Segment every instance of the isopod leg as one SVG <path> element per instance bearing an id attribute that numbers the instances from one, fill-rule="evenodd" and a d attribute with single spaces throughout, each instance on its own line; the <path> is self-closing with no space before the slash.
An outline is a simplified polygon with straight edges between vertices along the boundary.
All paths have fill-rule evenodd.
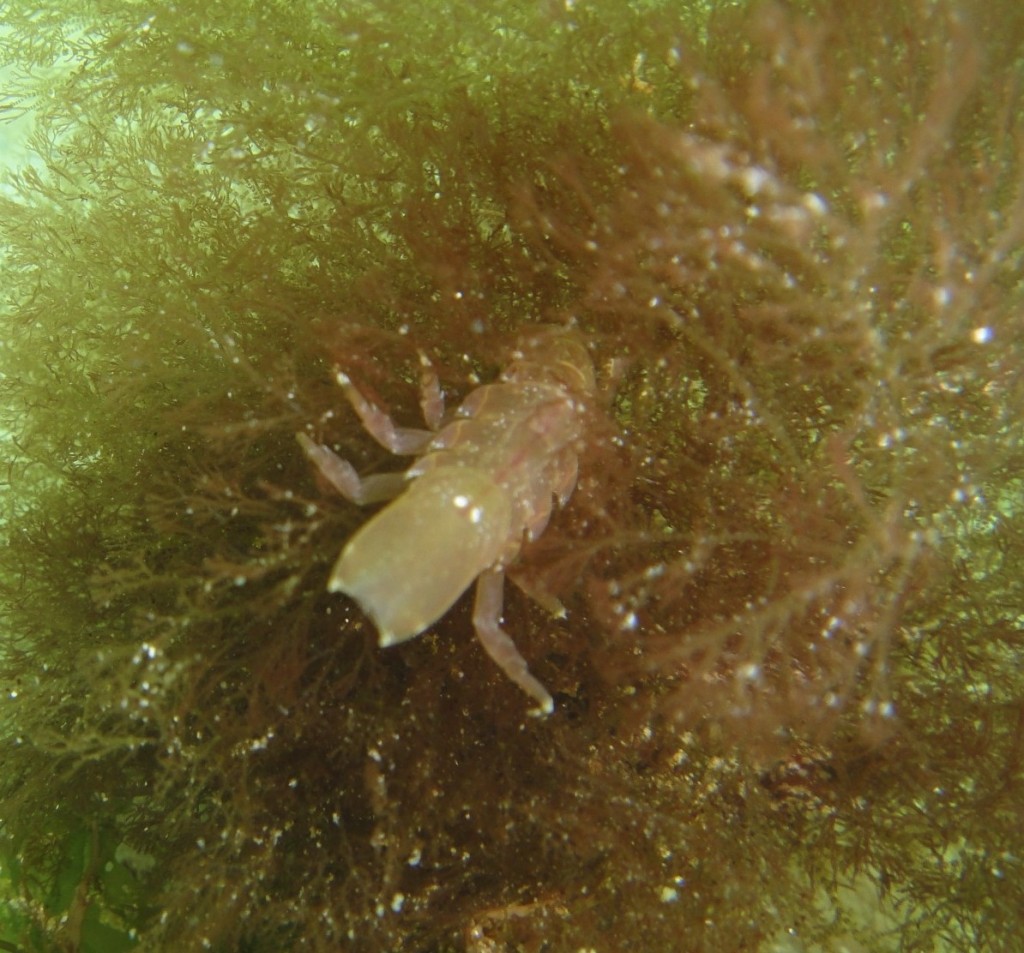
<path id="1" fill-rule="evenodd" d="M 343 389 L 347 398 L 360 419 L 367 432 L 386 449 L 397 455 L 414 455 L 424 450 L 434 435 L 433 431 L 414 428 L 398 427 L 384 411 L 369 402 L 356 387 L 346 373 L 339 370 L 336 374 L 336 380 Z"/>
<path id="2" fill-rule="evenodd" d="M 444 399 L 437 375 L 426 353 L 420 352 L 421 378 L 421 395 L 420 402 L 425 421 L 433 432 L 438 430 L 441 424 L 444 412 Z"/>
<path id="3" fill-rule="evenodd" d="M 325 446 L 317 443 L 304 433 L 298 432 L 296 437 L 305 454 L 327 481 L 345 498 L 358 505 L 365 505 L 392 499 L 404 490 L 407 484 L 402 473 L 377 474 L 361 479 L 352 465 Z"/>
<path id="4" fill-rule="evenodd" d="M 540 682 L 529 672 L 527 664 L 511 639 L 500 626 L 503 598 L 504 572 L 499 570 L 485 570 L 478 578 L 473 616 L 473 622 L 477 636 L 486 651 L 508 676 L 538 703 L 538 708 L 531 710 L 531 714 L 541 716 L 550 714 L 554 708 L 552 696 Z"/>
<path id="5" fill-rule="evenodd" d="M 528 576 L 521 573 L 517 573 L 510 576 L 513 583 L 529 598 L 536 603 L 553 617 L 557 619 L 564 619 L 568 617 L 568 612 L 560 600 Z"/>

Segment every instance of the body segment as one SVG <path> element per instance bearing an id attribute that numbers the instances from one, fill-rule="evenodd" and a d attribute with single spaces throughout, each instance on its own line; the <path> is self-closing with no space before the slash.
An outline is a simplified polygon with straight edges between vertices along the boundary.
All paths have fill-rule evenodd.
<path id="1" fill-rule="evenodd" d="M 443 615 L 484 569 L 496 565 L 509 532 L 511 506 L 506 494 L 481 471 L 471 468 L 460 468 L 455 472 L 438 468 L 409 484 L 408 489 L 364 525 L 344 548 L 329 578 L 328 589 L 354 597 L 377 625 L 381 645 L 391 645 L 417 635 Z"/>

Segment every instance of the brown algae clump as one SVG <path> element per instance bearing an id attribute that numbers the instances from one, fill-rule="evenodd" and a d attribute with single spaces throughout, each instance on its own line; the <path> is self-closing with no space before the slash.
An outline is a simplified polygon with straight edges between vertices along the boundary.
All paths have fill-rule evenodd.
<path id="1" fill-rule="evenodd" d="M 764 949 L 1005 950 L 1022 928 L 1021 506 L 1022 322 L 1021 15 L 1012 4 L 868 2 L 849 15 L 827 3 L 434 5 L 296 3 L 253 11 L 185 1 L 144 15 L 130 3 L 5 13 L 6 113 L 31 116 L 30 163 L 8 171 L 0 194 L 4 283 L 0 429 L 6 453 L 0 556 L 0 944 L 20 950 L 456 950 L 625 948 L 640 930 L 650 951 Z M 472 601 L 459 599 L 416 638 L 382 651 L 373 619 L 328 583 L 335 558 L 366 518 L 322 479 L 294 438 L 297 432 L 370 485 L 396 467 L 338 388 L 338 369 L 358 385 L 364 418 L 417 428 L 424 354 L 451 408 L 498 381 L 512 349 L 544 326 L 573 327 L 596 371 L 568 458 L 527 482 L 553 509 L 543 531 L 507 538 L 519 587 L 506 587 L 500 622 L 555 710 L 540 720 L 475 639 Z M 539 414 L 543 388 L 527 373 L 512 416 L 537 435 L 472 442 L 509 449 L 487 472 L 555 458 L 558 415 Z"/>

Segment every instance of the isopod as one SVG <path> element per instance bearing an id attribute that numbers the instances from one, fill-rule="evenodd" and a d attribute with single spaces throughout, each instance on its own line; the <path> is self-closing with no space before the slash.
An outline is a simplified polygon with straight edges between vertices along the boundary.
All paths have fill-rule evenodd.
<path id="1" fill-rule="evenodd" d="M 546 528 L 556 500 L 563 507 L 574 490 L 587 410 L 595 393 L 595 373 L 583 336 L 571 328 L 538 326 L 524 335 L 497 381 L 475 388 L 452 414 L 445 416 L 442 393 L 430 362 L 423 356 L 422 407 L 428 430 L 397 427 L 386 413 L 368 401 L 342 370 L 335 376 L 367 432 L 391 453 L 416 457 L 404 472 L 359 477 L 352 465 L 302 431 L 296 435 L 304 453 L 328 482 L 347 499 L 359 505 L 391 501 L 349 538 L 331 572 L 327 589 L 351 596 L 374 622 L 383 647 L 417 636 L 444 615 L 476 579 L 473 625 L 480 643 L 506 674 L 538 703 L 532 714 L 546 715 L 554 711 L 553 697 L 532 672 L 501 624 L 504 577 L 526 540 L 535 540 Z"/>

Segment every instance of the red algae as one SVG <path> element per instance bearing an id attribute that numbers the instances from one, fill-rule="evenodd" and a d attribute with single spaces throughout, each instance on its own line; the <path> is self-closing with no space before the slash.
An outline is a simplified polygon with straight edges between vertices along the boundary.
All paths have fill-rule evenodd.
<path id="1" fill-rule="evenodd" d="M 643 934 L 647 950 L 1010 949 L 1021 928 L 1022 649 L 1020 426 L 1024 403 L 1020 50 L 1024 18 L 1007 4 L 868 1 L 852 12 L 811 1 L 726 5 L 566 3 L 419 9 L 410 4 L 294 5 L 254 13 L 186 2 L 143 16 L 130 4 L 10 14 L 0 48 L 14 68 L 7 111 L 33 110 L 35 164 L 9 173 L 0 198 L 5 279 L 1 425 L 8 463 L 2 507 L 0 706 L 0 945 L 22 951 L 74 949 L 469 951 L 625 948 Z M 547 324 L 574 326 L 594 360 L 597 393 L 581 436 L 577 490 L 516 560 L 526 591 L 568 611 L 557 623 L 524 592 L 507 591 L 501 622 L 556 703 L 552 718 L 528 719 L 521 693 L 481 652 L 465 598 L 416 639 L 384 651 L 358 604 L 326 588 L 333 562 L 364 516 L 318 480 L 293 435 L 311 429 L 362 475 L 395 468 L 338 394 L 336 367 L 399 426 L 416 426 L 422 352 L 452 405 L 498 378 L 505 355 L 526 332 Z"/>

